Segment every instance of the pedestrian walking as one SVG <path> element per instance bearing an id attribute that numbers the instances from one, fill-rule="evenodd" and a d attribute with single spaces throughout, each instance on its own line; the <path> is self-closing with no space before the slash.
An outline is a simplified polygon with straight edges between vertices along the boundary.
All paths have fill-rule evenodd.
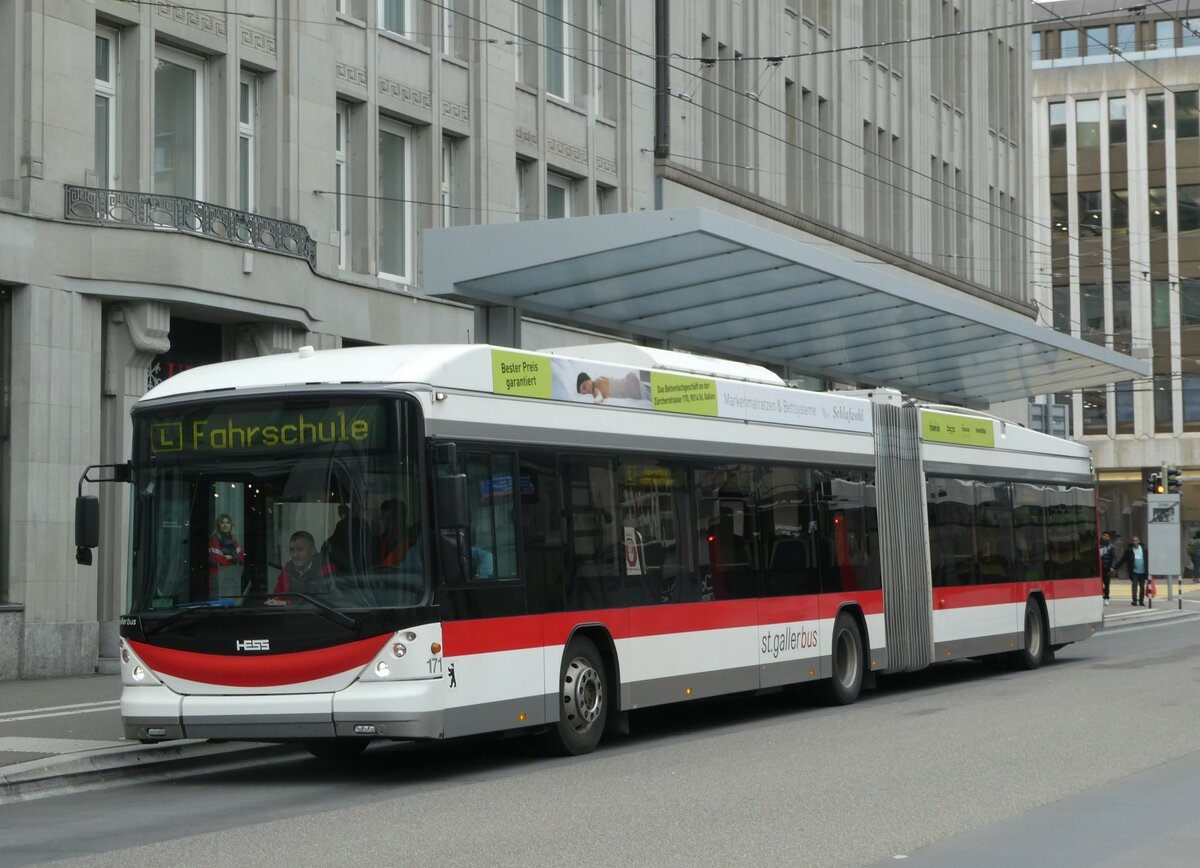
<path id="1" fill-rule="evenodd" d="M 1200 530 L 1196 530 L 1192 539 L 1188 541 L 1187 548 L 1187 552 L 1191 561 L 1193 581 L 1200 582 Z"/>
<path id="2" fill-rule="evenodd" d="M 1110 582 L 1116 559 L 1116 552 L 1109 530 L 1101 533 L 1099 552 L 1100 563 L 1103 587 L 1103 604 L 1106 606 L 1110 605 Z"/>
<path id="3" fill-rule="evenodd" d="M 1148 555 L 1146 546 L 1142 545 L 1138 536 L 1134 535 L 1114 569 L 1120 569 L 1123 565 L 1128 567 L 1131 584 L 1131 605 L 1138 606 L 1145 606 L 1145 599 L 1146 583 L 1148 572 Z"/>

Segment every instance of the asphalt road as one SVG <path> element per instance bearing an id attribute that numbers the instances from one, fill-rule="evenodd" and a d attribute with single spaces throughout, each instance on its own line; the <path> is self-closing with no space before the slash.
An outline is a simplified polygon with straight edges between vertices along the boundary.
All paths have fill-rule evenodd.
<path id="1" fill-rule="evenodd" d="M 764 859 L 791 865 L 1076 865 L 1117 864 L 1195 865 L 1198 838 L 1182 823 L 1200 802 L 1200 619 L 1110 631 L 1061 652 L 1056 663 L 1033 673 L 1009 673 L 966 661 L 884 681 L 852 708 L 824 708 L 812 696 L 743 698 L 695 704 L 635 715 L 632 733 L 583 758 L 547 760 L 525 740 L 374 746 L 357 765 L 339 768 L 308 759 L 287 759 L 241 769 L 0 806 L 0 865 L 13 866 L 67 859 L 72 864 L 288 865 L 395 864 L 440 865 L 740 865 Z"/>

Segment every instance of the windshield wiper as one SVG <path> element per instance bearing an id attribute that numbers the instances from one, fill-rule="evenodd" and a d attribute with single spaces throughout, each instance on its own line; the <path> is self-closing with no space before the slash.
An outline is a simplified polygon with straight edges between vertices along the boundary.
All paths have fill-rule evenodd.
<path id="1" fill-rule="evenodd" d="M 169 625 L 189 615 L 217 608 L 226 609 L 232 608 L 235 604 L 230 600 L 213 600 L 197 603 L 185 604 L 178 607 L 177 611 L 160 621 L 147 625 L 143 616 L 143 633 L 148 636 L 156 634 Z"/>
<path id="2" fill-rule="evenodd" d="M 294 597 L 305 601 L 317 608 L 318 614 L 348 629 L 356 629 L 360 627 L 361 623 L 358 618 L 348 615 L 333 607 L 321 602 L 313 597 L 299 592 L 282 592 L 269 595 L 274 598 L 285 598 Z"/>

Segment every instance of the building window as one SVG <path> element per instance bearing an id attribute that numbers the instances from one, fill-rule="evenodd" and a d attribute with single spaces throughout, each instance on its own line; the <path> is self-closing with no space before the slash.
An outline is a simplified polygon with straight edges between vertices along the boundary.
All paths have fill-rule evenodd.
<path id="1" fill-rule="evenodd" d="M 1051 149 L 1066 147 L 1066 127 L 1067 121 L 1066 104 L 1062 102 L 1051 102 L 1049 106 L 1049 145 Z"/>
<path id="2" fill-rule="evenodd" d="M 536 165 L 534 161 L 518 158 L 516 165 L 516 183 L 517 200 L 515 204 L 518 217 L 521 221 L 536 219 L 538 203 L 536 193 L 537 187 L 535 181 Z"/>
<path id="3" fill-rule="evenodd" d="M 570 48 L 569 0 L 546 0 L 545 25 L 545 47 L 546 89 L 549 94 L 565 99 L 570 99 L 570 67 L 567 54 Z"/>
<path id="4" fill-rule="evenodd" d="M 1116 44 L 1118 49 L 1122 51 L 1133 51 L 1137 49 L 1136 36 L 1136 25 L 1131 23 L 1115 25 L 1116 29 Z"/>
<path id="5" fill-rule="evenodd" d="M 1128 189 L 1112 190 L 1110 199 L 1111 215 L 1111 229 L 1114 234 L 1127 235 L 1129 227 L 1128 218 Z"/>
<path id="6" fill-rule="evenodd" d="M 1063 334 L 1071 334 L 1070 305 L 1070 286 L 1065 285 L 1056 285 L 1052 287 L 1053 328 Z"/>
<path id="7" fill-rule="evenodd" d="M 1080 56 L 1079 41 L 1079 32 L 1074 29 L 1067 29 L 1059 32 L 1061 50 L 1059 55 L 1063 58 L 1074 58 Z"/>
<path id="8" fill-rule="evenodd" d="M 1079 230 L 1080 237 L 1089 236 L 1100 237 L 1102 233 L 1102 193 L 1098 191 L 1081 191 L 1077 194 Z"/>
<path id="9" fill-rule="evenodd" d="M 1155 22 L 1155 47 L 1158 49 L 1173 49 L 1175 46 L 1175 24 L 1174 20 L 1160 20 Z"/>
<path id="10" fill-rule="evenodd" d="M 1107 399 L 1106 388 L 1102 387 L 1082 390 L 1083 429 L 1085 434 L 1099 434 L 1106 433 L 1107 427 Z"/>
<path id="11" fill-rule="evenodd" d="M 338 101 L 336 111 L 335 135 L 335 232 L 338 242 L 338 267 L 342 269 L 346 268 L 349 233 L 349 220 L 348 199 L 349 183 L 347 163 L 347 154 L 349 150 L 349 106 L 344 102 Z"/>
<path id="12" fill-rule="evenodd" d="M 1100 116 L 1098 100 L 1085 100 L 1075 102 L 1076 114 L 1076 148 L 1088 148 L 1099 147 L 1100 141 Z"/>
<path id="13" fill-rule="evenodd" d="M 563 218 L 572 216 L 571 201 L 572 179 L 553 173 L 548 173 L 546 188 L 546 217 L 550 219 Z"/>
<path id="14" fill-rule="evenodd" d="M 1180 91 L 1175 93 L 1175 121 L 1176 139 L 1200 137 L 1200 97 L 1200 92 L 1194 91 Z"/>
<path id="15" fill-rule="evenodd" d="M 440 198 L 442 217 L 442 226 L 447 227 L 455 225 L 455 210 L 457 205 L 455 188 L 457 181 L 456 165 L 459 142 L 452 137 L 444 136 L 442 140 Z"/>
<path id="16" fill-rule="evenodd" d="M 408 33 L 411 12 L 409 0 L 379 0 L 379 25 L 381 29 L 400 35 L 404 35 Z"/>
<path id="17" fill-rule="evenodd" d="M 1104 346 L 1105 342 L 1104 303 L 1104 284 L 1094 283 L 1080 285 L 1081 336 L 1084 340 Z"/>
<path id="18" fill-rule="evenodd" d="M 116 172 L 116 84 L 118 60 L 117 49 L 118 44 L 116 30 L 97 26 L 96 30 L 95 81 L 95 155 L 94 166 L 98 185 L 107 188 L 113 188 Z"/>
<path id="19" fill-rule="evenodd" d="M 607 214 L 614 214 L 618 213 L 619 207 L 617 191 L 616 187 L 603 184 L 596 184 L 597 204 L 597 213 L 602 215 Z"/>
<path id="20" fill-rule="evenodd" d="M 1069 218 L 1069 193 L 1053 193 L 1050 197 L 1051 228 L 1052 238 L 1061 238 L 1065 239 L 1070 235 Z"/>
<path id="21" fill-rule="evenodd" d="M 1115 391 L 1116 417 L 1116 433 L 1132 433 L 1134 420 L 1133 381 L 1124 381 L 1116 384 Z"/>
<path id="22" fill-rule="evenodd" d="M 1200 18 L 1191 18 L 1182 20 L 1182 46 L 1187 47 L 1196 46 L 1200 45 Z"/>
<path id="23" fill-rule="evenodd" d="M 1031 52 L 1033 61 L 1038 61 L 1042 59 L 1042 33 L 1038 31 L 1031 32 Z"/>
<path id="24" fill-rule="evenodd" d="M 1173 430 L 1172 420 L 1173 416 L 1172 375 L 1167 373 L 1164 374 L 1155 374 L 1153 378 L 1154 407 L 1155 419 L 1155 431 L 1159 433 L 1169 432 Z"/>
<path id="25" fill-rule="evenodd" d="M 1098 56 L 1108 53 L 1108 26 L 1095 27 L 1087 28 L 1085 32 L 1086 40 L 1086 44 L 1085 48 L 1087 56 Z"/>
<path id="26" fill-rule="evenodd" d="M 1163 94 L 1151 94 L 1146 96 L 1147 112 L 1147 140 L 1152 141 L 1161 141 L 1165 139 L 1165 99 Z"/>
<path id="27" fill-rule="evenodd" d="M 403 282 L 409 279 L 411 215 L 411 203 L 407 200 L 410 187 L 411 158 L 409 144 L 411 136 L 410 128 L 392 120 L 381 117 L 379 130 L 378 233 L 378 270 L 380 274 Z"/>
<path id="28" fill-rule="evenodd" d="M 1200 185 L 1178 185 L 1177 190 L 1177 231 L 1182 232 L 1200 229 Z"/>
<path id="29" fill-rule="evenodd" d="M 159 45 L 156 50 L 154 77 L 154 116 L 153 193 L 197 199 L 203 198 L 203 97 L 204 59 Z"/>
<path id="30" fill-rule="evenodd" d="M 1151 234 L 1151 241 L 1155 240 L 1154 235 L 1165 236 L 1168 227 L 1167 196 L 1165 187 L 1150 187 L 1149 192 L 1149 218 Z"/>
<path id="31" fill-rule="evenodd" d="M 445 55 L 463 60 L 467 56 L 464 47 L 467 43 L 469 22 L 459 9 L 462 0 L 443 0 L 442 13 L 442 50 Z"/>
<path id="32" fill-rule="evenodd" d="M 615 0 L 595 0 L 596 31 L 594 59 L 595 109 L 598 115 L 611 119 L 616 118 L 618 111 L 618 89 L 615 71 L 618 67 L 620 55 L 616 41 L 616 20 L 617 10 Z"/>
<path id="33" fill-rule="evenodd" d="M 239 207 L 242 211 L 251 212 L 256 209 L 255 189 L 256 185 L 256 165 L 255 137 L 257 109 L 258 78 L 254 73 L 243 71 L 239 85 L 238 143 Z"/>
<path id="34" fill-rule="evenodd" d="M 1126 130 L 1126 103 L 1125 98 L 1110 98 L 1108 102 L 1109 122 L 1109 145 L 1125 144 L 1127 139 Z"/>

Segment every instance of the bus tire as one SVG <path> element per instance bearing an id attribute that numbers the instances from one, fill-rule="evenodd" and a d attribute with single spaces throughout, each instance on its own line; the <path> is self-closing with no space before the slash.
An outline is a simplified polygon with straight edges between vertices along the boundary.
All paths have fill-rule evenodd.
<path id="1" fill-rule="evenodd" d="M 1023 670 L 1033 670 L 1039 668 L 1047 658 L 1047 647 L 1045 621 L 1042 609 L 1037 600 L 1032 597 L 1027 600 L 1024 619 L 1024 647 L 1016 652 L 1012 659 L 1016 668 Z"/>
<path id="2" fill-rule="evenodd" d="M 345 762 L 355 759 L 362 754 L 370 742 L 369 738 L 358 738 L 336 737 L 330 738 L 307 739 L 302 742 L 304 748 L 313 756 L 319 759 L 336 762 Z"/>
<path id="3" fill-rule="evenodd" d="M 854 703 L 860 694 L 863 682 L 865 658 L 861 633 L 854 617 L 848 613 L 842 612 L 836 618 L 832 636 L 831 655 L 832 676 L 829 687 L 829 697 L 832 703 L 838 705 L 848 705 Z"/>
<path id="4" fill-rule="evenodd" d="M 558 696 L 559 718 L 545 735 L 545 745 L 549 752 L 562 756 L 586 754 L 596 748 L 605 729 L 609 708 L 608 684 L 603 660 L 595 644 L 585 636 L 575 636 L 566 647 L 561 665 Z"/>

